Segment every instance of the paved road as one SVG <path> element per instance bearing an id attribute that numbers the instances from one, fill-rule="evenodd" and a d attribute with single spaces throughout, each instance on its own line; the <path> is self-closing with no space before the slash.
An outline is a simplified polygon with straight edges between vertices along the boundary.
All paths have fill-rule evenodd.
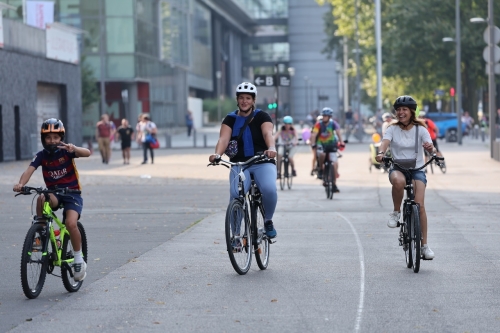
<path id="1" fill-rule="evenodd" d="M 292 190 L 280 191 L 275 223 L 279 234 L 277 243 L 272 246 L 269 270 L 259 271 L 255 263 L 247 276 L 238 276 L 232 269 L 225 250 L 223 228 L 224 209 L 227 203 L 227 168 L 205 168 L 207 156 L 213 149 L 159 151 L 154 165 L 140 165 L 140 152 L 135 150 L 132 165 L 124 166 L 118 160 L 105 167 L 96 156 L 78 162 L 84 189 L 85 207 L 82 219 L 89 236 L 89 274 L 81 290 L 74 294 L 67 294 L 58 278 L 49 277 L 40 298 L 26 301 L 21 291 L 19 279 L 20 247 L 29 224 L 29 198 L 13 198 L 10 189 L 27 163 L 0 163 L 0 181 L 5 189 L 0 194 L 3 215 L 1 241 L 3 268 L 0 272 L 0 332 L 49 331 L 62 324 L 77 332 L 91 331 L 226 332 L 246 329 L 283 332 L 396 332 L 407 331 L 430 332 L 496 332 L 500 330 L 499 261 L 500 164 L 489 159 L 489 149 L 481 144 L 464 141 L 464 146 L 442 144 L 448 164 L 448 174 L 429 174 L 426 204 L 430 222 L 429 243 L 436 254 L 435 260 L 423 262 L 418 275 L 405 267 L 403 252 L 397 243 L 397 230 L 386 228 L 385 221 L 392 207 L 387 176 L 378 172 L 368 173 L 368 145 L 350 145 L 341 161 L 339 186 L 342 192 L 327 200 L 318 181 L 309 176 L 310 155 L 306 146 L 297 154 L 298 174 Z"/>

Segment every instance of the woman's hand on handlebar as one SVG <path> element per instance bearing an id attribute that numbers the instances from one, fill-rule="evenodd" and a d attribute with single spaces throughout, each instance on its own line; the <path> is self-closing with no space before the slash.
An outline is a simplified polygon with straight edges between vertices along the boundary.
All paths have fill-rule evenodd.
<path id="1" fill-rule="evenodd" d="M 221 156 L 217 154 L 213 154 L 209 156 L 209 159 L 210 163 L 218 162 L 221 158 Z"/>
<path id="2" fill-rule="evenodd" d="M 21 192 L 22 190 L 23 185 L 19 183 L 17 184 L 15 184 L 13 188 L 13 191 L 16 192 Z"/>
<path id="3" fill-rule="evenodd" d="M 428 151 L 428 152 L 432 154 L 433 153 L 434 147 L 432 143 L 430 142 L 424 142 L 422 145 L 424 149 Z"/>
<path id="4" fill-rule="evenodd" d="M 264 155 L 265 155 L 269 158 L 275 158 L 277 156 L 277 152 L 275 148 L 276 147 L 269 147 L 269 149 L 264 151 Z"/>

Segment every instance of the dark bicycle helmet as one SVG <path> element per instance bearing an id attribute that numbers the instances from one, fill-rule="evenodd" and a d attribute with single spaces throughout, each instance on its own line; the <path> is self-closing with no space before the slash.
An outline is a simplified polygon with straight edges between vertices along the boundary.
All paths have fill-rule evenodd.
<path id="1" fill-rule="evenodd" d="M 333 110 L 331 108 L 327 107 L 323 108 L 321 113 L 323 116 L 327 116 L 332 117 L 333 115 Z"/>
<path id="2" fill-rule="evenodd" d="M 51 153 L 58 151 L 57 145 L 47 145 L 45 142 L 45 138 L 46 134 L 51 133 L 56 133 L 60 135 L 62 141 L 64 140 L 65 134 L 65 129 L 63 124 L 61 120 L 53 118 L 45 120 L 42 124 L 40 132 L 42 145 L 43 145 L 44 149 Z"/>
<path id="3" fill-rule="evenodd" d="M 408 95 L 402 95 L 404 96 L 399 96 L 394 103 L 394 109 L 396 110 L 400 107 L 405 106 L 411 109 L 416 110 L 417 106 L 417 101 L 416 103 L 415 99 Z"/>

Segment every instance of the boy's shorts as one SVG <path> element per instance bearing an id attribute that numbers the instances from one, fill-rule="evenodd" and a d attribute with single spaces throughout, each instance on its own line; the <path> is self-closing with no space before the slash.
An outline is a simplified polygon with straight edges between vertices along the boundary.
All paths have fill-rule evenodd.
<path id="1" fill-rule="evenodd" d="M 58 201 L 57 207 L 52 210 L 56 211 L 60 208 L 64 208 L 63 215 L 66 210 L 73 210 L 77 212 L 80 218 L 83 206 L 83 199 L 80 194 L 70 193 L 68 194 L 63 195 L 57 194 L 55 195 Z"/>

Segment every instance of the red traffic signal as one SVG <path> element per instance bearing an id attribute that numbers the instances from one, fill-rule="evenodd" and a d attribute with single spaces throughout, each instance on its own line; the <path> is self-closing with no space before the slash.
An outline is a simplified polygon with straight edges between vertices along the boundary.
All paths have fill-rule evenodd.
<path id="1" fill-rule="evenodd" d="M 452 87 L 450 89 L 450 96 L 453 97 L 455 96 L 455 89 L 456 88 Z"/>

